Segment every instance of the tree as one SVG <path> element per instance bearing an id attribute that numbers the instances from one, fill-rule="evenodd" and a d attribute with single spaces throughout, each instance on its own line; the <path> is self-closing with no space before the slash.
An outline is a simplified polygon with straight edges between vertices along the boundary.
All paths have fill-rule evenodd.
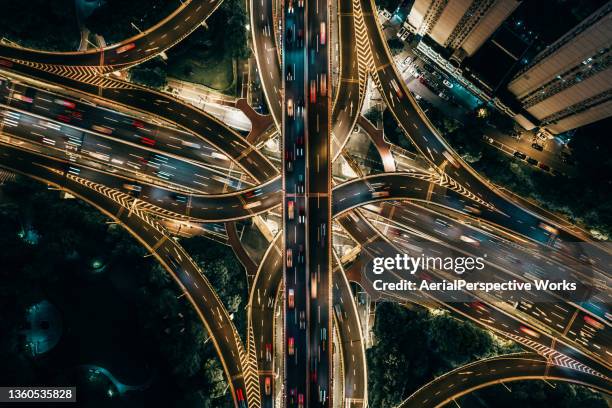
<path id="1" fill-rule="evenodd" d="M 167 85 L 167 80 L 166 71 L 160 67 L 149 68 L 149 67 L 140 66 L 130 69 L 130 76 L 131 80 L 142 85 L 154 88 L 162 88 Z"/>

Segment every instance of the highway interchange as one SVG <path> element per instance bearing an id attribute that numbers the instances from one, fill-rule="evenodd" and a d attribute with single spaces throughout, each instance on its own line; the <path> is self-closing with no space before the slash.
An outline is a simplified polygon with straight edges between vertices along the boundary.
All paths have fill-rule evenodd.
<path id="1" fill-rule="evenodd" d="M 488 294 L 450 300 L 440 295 L 377 291 L 382 297 L 442 306 L 547 357 L 536 369 L 522 370 L 522 362 L 494 381 L 515 378 L 554 378 L 591 385 L 609 393 L 610 325 L 608 282 L 609 254 L 581 231 L 511 201 L 467 166 L 429 122 L 399 76 L 380 29 L 372 0 L 339 2 L 340 74 L 337 87 L 333 89 L 328 48 L 332 37 L 328 2 L 286 1 L 279 26 L 274 25 L 272 1 L 255 0 L 250 3 L 253 46 L 270 112 L 282 136 L 280 169 L 244 136 L 198 109 L 168 95 L 97 74 L 126 68 L 159 54 L 196 29 L 221 3 L 190 0 L 154 28 L 105 50 L 82 53 L 47 53 L 5 46 L 0 47 L 1 107 L 0 166 L 73 192 L 125 226 L 171 273 L 188 296 L 213 339 L 230 384 L 236 406 L 276 406 L 278 401 L 287 406 L 366 406 L 367 378 L 363 332 L 347 276 L 354 277 L 367 289 L 372 287 L 371 258 L 378 255 L 431 249 L 430 241 L 454 253 L 495 254 L 495 279 L 530 279 L 528 272 L 534 268 L 578 280 L 603 282 L 603 288 L 579 298 L 538 297 L 528 292 L 514 303 Z M 256 349 L 243 345 L 225 309 L 206 280 L 180 246 L 155 221 L 161 219 L 201 222 L 227 222 L 277 210 L 281 204 L 284 229 L 273 241 L 260 264 L 251 289 L 248 319 Z M 332 188 L 331 160 L 340 156 L 359 115 L 368 74 L 372 77 L 388 107 L 432 168 L 349 180 Z M 332 216 L 362 251 L 344 267 L 332 251 Z M 332 401 L 332 319 L 339 332 L 338 350 L 344 368 L 344 401 Z M 284 375 L 277 377 L 275 331 L 283 327 Z M 493 380 L 469 375 L 470 386 L 453 388 L 452 399 Z M 439 280 L 446 277 L 439 271 L 428 271 L 426 279 Z M 275 311 L 280 311 L 282 324 L 275 328 Z M 363 47 L 346 46 L 353 36 Z M 390 151 L 381 151 L 381 160 L 389 160 Z M 518 252 L 522 255 L 516 263 L 509 254 Z M 416 279 L 396 273 L 392 279 Z"/>

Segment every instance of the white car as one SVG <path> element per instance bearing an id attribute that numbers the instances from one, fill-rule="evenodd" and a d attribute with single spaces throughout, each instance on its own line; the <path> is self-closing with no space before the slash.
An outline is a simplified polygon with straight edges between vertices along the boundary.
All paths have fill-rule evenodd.
<path id="1" fill-rule="evenodd" d="M 449 81 L 446 79 L 444 79 L 443 82 L 444 85 L 450 89 L 452 89 L 454 85 Z"/>

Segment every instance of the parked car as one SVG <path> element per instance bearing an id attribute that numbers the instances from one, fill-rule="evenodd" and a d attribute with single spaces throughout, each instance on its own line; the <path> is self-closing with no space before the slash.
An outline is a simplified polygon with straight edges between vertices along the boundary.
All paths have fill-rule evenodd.
<path id="1" fill-rule="evenodd" d="M 536 143 L 532 143 L 531 147 L 539 151 L 543 151 L 544 147 Z"/>
<path id="2" fill-rule="evenodd" d="M 514 153 L 514 157 L 519 158 L 521 160 L 525 160 L 527 156 L 524 153 L 517 151 Z"/>
<path id="3" fill-rule="evenodd" d="M 527 162 L 532 165 L 534 165 L 534 166 L 538 164 L 538 160 L 531 158 L 527 158 Z"/>

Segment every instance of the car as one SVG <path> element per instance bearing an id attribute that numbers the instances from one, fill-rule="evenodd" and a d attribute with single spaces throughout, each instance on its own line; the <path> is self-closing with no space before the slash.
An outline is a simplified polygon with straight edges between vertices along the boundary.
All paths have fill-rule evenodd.
<path id="1" fill-rule="evenodd" d="M 270 394 L 271 396 L 271 376 L 270 378 L 269 376 L 265 378 L 265 385 L 264 387 L 265 391 L 265 395 L 269 396 Z"/>
<path id="2" fill-rule="evenodd" d="M 71 120 L 71 116 L 60 114 L 59 116 L 58 114 L 56 118 L 60 121 L 67 123 L 69 123 Z"/>
<path id="3" fill-rule="evenodd" d="M 541 151 L 543 151 L 544 147 L 543 146 L 536 143 L 532 143 L 531 146 L 533 148 L 536 150 Z"/>
<path id="4" fill-rule="evenodd" d="M 289 309 L 293 309 L 295 306 L 295 300 L 294 289 L 289 289 L 288 292 L 288 307 Z"/>
<path id="5" fill-rule="evenodd" d="M 342 322 L 343 320 L 343 315 L 342 308 L 340 304 L 335 304 L 334 306 L 334 310 L 337 318 L 339 322 Z"/>
<path id="6" fill-rule="evenodd" d="M 297 103 L 296 112 L 299 117 L 303 116 L 304 104 L 304 102 L 302 98 L 300 98 Z"/>
<path id="7" fill-rule="evenodd" d="M 250 209 L 261 206 L 262 202 L 260 201 L 253 201 L 255 202 L 251 202 L 244 205 L 243 208 L 247 210 Z"/>
<path id="8" fill-rule="evenodd" d="M 304 249 L 303 245 L 300 244 L 298 248 L 298 263 L 303 264 L 305 263 Z"/>
<path id="9" fill-rule="evenodd" d="M 311 299 L 316 299 L 317 297 L 317 278 L 316 274 L 311 272 L 311 276 L 310 289 Z"/>
<path id="10" fill-rule="evenodd" d="M 525 160 L 527 156 L 524 153 L 517 151 L 514 153 L 514 157 L 519 158 L 517 159 Z"/>
<path id="11" fill-rule="evenodd" d="M 294 9 L 293 0 L 288 0 L 288 5 L 287 9 L 289 14 L 293 13 L 294 11 Z"/>
<path id="12" fill-rule="evenodd" d="M 480 244 L 480 242 L 478 240 L 466 235 L 461 235 L 460 238 L 461 241 L 471 244 L 475 246 L 479 246 Z"/>
<path id="13" fill-rule="evenodd" d="M 119 54 L 123 53 L 132 49 L 136 47 L 135 43 L 131 43 L 127 44 L 118 48 L 117 47 L 116 53 Z"/>
<path id="14" fill-rule="evenodd" d="M 320 75 L 320 89 L 319 89 L 321 97 L 322 96 L 326 96 L 327 94 L 327 75 L 324 73 Z"/>
<path id="15" fill-rule="evenodd" d="M 293 67 L 290 63 L 287 67 L 287 73 L 286 80 L 290 82 L 291 81 L 292 81 L 294 77 L 293 76 Z"/>
<path id="16" fill-rule="evenodd" d="M 23 102 L 29 103 L 33 103 L 33 98 L 17 93 L 13 93 L 12 97 L 15 99 L 19 100 Z"/>
<path id="17" fill-rule="evenodd" d="M 289 220 L 293 220 L 294 218 L 294 201 L 290 200 L 289 202 L 288 200 L 287 211 L 287 215 Z"/>
<path id="18" fill-rule="evenodd" d="M 448 101 L 450 99 L 448 95 L 444 92 L 440 92 L 438 95 L 440 98 L 446 101 Z"/>
<path id="19" fill-rule="evenodd" d="M 195 149 L 201 149 L 201 145 L 197 143 L 192 142 L 184 140 L 181 140 L 181 144 L 184 146 L 186 146 Z"/>
<path id="20" fill-rule="evenodd" d="M 300 147 L 296 148 L 296 153 L 297 157 L 303 157 L 304 155 L 304 151 L 303 147 Z"/>
<path id="21" fill-rule="evenodd" d="M 390 82 L 391 85 L 399 98 L 403 97 L 402 96 L 402 93 L 400 88 L 398 84 L 395 79 L 392 79 Z"/>
<path id="22" fill-rule="evenodd" d="M 298 408 L 304 408 L 304 396 L 303 394 L 299 394 L 298 397 Z"/>
<path id="23" fill-rule="evenodd" d="M 471 303 L 470 302 L 470 306 L 476 310 L 477 310 L 482 313 L 484 313 L 488 312 L 488 308 L 481 302 L 479 301 L 475 301 Z"/>
<path id="24" fill-rule="evenodd" d="M 272 345 L 271 343 L 267 343 L 265 347 L 266 353 L 266 361 L 269 362 L 272 360 Z"/>
<path id="25" fill-rule="evenodd" d="M 153 139 L 146 137 L 141 137 L 141 143 L 151 146 L 154 146 L 156 143 L 157 142 Z"/>
<path id="26" fill-rule="evenodd" d="M 294 110 L 293 101 L 290 97 L 287 102 L 287 114 L 289 117 L 293 117 L 294 115 Z"/>
<path id="27" fill-rule="evenodd" d="M 305 313 L 304 311 L 300 311 L 299 316 L 299 325 L 300 329 L 305 329 L 306 325 L 305 317 Z"/>
<path id="28" fill-rule="evenodd" d="M 444 85 L 450 89 L 452 89 L 454 85 L 449 81 L 446 79 L 444 79 L 443 82 Z"/>
<path id="29" fill-rule="evenodd" d="M 375 191 L 371 193 L 373 199 L 374 198 L 380 198 L 387 197 L 390 195 L 389 191 Z"/>
<path id="30" fill-rule="evenodd" d="M 296 188 L 297 193 L 300 194 L 304 194 L 305 189 L 304 186 L 304 178 L 302 174 L 301 173 L 298 177 L 298 182 Z"/>
<path id="31" fill-rule="evenodd" d="M 91 126 L 92 130 L 105 134 L 109 135 L 112 134 L 112 130 L 109 128 L 103 126 L 95 125 L 95 124 Z"/>
<path id="32" fill-rule="evenodd" d="M 286 252 L 287 259 L 286 262 L 287 267 L 290 268 L 293 266 L 293 261 L 292 254 L 293 256 L 292 249 L 290 248 L 288 248 Z"/>
<path id="33" fill-rule="evenodd" d="M 319 37 L 320 41 L 320 45 L 325 45 L 326 41 L 326 24 L 325 22 L 321 22 L 320 25 L 320 33 Z"/>
<path id="34" fill-rule="evenodd" d="M 325 388 L 320 387 L 319 390 L 319 399 L 320 403 L 324 403 L 327 399 L 327 396 Z"/>
<path id="35" fill-rule="evenodd" d="M 531 158 L 527 158 L 527 162 L 532 165 L 534 165 L 534 166 L 538 164 L 538 160 Z"/>
<path id="36" fill-rule="evenodd" d="M 297 35 L 298 45 L 299 47 L 303 47 L 303 30 L 301 29 L 299 29 Z M 301 7 L 303 7 L 302 5 Z"/>
<path id="37" fill-rule="evenodd" d="M 304 7 L 304 0 L 298 0 L 298 7 Z"/>
<path id="38" fill-rule="evenodd" d="M 539 226 L 542 229 L 550 233 L 550 234 L 557 235 L 559 231 L 558 230 L 558 229 L 552 226 L 545 223 L 540 223 Z"/>
<path id="39" fill-rule="evenodd" d="M 310 103 L 316 103 L 316 91 L 317 93 L 316 86 L 316 79 L 315 81 L 314 79 L 310 81 L 309 94 L 309 99 Z"/>
<path id="40" fill-rule="evenodd" d="M 295 350 L 294 339 L 293 337 L 289 337 L 288 340 L 288 353 L 289 355 L 293 355 L 295 354 Z"/>
<path id="41" fill-rule="evenodd" d="M 543 170 L 548 172 L 549 170 L 550 172 L 550 167 L 548 165 L 541 163 L 539 163 L 538 167 Z"/>
<path id="42" fill-rule="evenodd" d="M 586 324 L 587 324 L 599 330 L 603 330 L 605 328 L 604 324 L 597 320 L 587 315 L 586 314 L 583 318 Z"/>
<path id="43" fill-rule="evenodd" d="M 142 189 L 142 187 L 138 185 L 132 184 L 124 184 L 123 187 L 124 189 L 135 192 L 140 192 Z"/>
<path id="44" fill-rule="evenodd" d="M 298 216 L 298 222 L 302 224 L 306 223 L 305 222 L 305 211 L 304 207 L 300 207 L 299 209 Z"/>
<path id="45" fill-rule="evenodd" d="M 76 106 L 77 105 L 73 102 L 61 99 L 55 99 L 55 103 L 56 103 L 70 109 L 74 109 Z"/>
<path id="46" fill-rule="evenodd" d="M 540 334 L 533 330 L 525 326 L 520 326 L 520 331 L 528 335 L 533 337 L 538 338 L 540 337 Z"/>

